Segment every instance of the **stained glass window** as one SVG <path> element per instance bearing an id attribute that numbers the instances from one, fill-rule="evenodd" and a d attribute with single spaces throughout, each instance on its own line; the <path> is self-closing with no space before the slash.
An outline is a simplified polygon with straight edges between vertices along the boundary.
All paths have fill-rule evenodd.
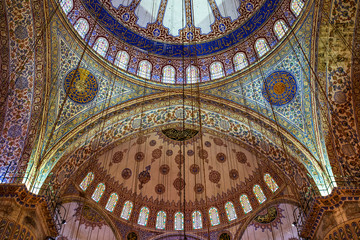
<path id="1" fill-rule="evenodd" d="M 99 201 L 103 194 L 105 190 L 105 185 L 103 183 L 99 183 L 92 196 L 92 199 L 97 202 Z"/>
<path id="2" fill-rule="evenodd" d="M 216 225 L 220 224 L 220 218 L 219 220 L 218 210 L 214 207 L 213 207 L 209 209 L 209 212 L 210 222 L 212 226 L 216 226 Z"/>
<path id="3" fill-rule="evenodd" d="M 201 212 L 199 211 L 195 211 L 192 213 L 193 229 L 201 229 L 202 227 L 202 221 Z"/>
<path id="4" fill-rule="evenodd" d="M 252 208 L 248 198 L 246 195 L 241 195 L 240 200 L 240 202 L 245 213 L 245 214 L 250 212 L 251 210 L 252 212 Z"/>
<path id="5" fill-rule="evenodd" d="M 175 68 L 171 66 L 165 66 L 163 69 L 163 82 L 166 83 L 175 83 Z"/>
<path id="6" fill-rule="evenodd" d="M 83 18 L 80 18 L 76 23 L 74 26 L 74 27 L 82 38 L 84 38 L 87 33 L 89 29 L 89 25 L 87 20 Z"/>
<path id="7" fill-rule="evenodd" d="M 139 63 L 138 76 L 148 79 L 152 78 L 151 77 L 151 63 L 149 61 L 145 60 L 144 60 Z"/>
<path id="8" fill-rule="evenodd" d="M 237 214 L 236 214 L 234 206 L 232 202 L 228 202 L 225 204 L 225 208 L 227 215 L 229 221 L 233 221 L 233 220 L 237 219 Z"/>
<path id="9" fill-rule="evenodd" d="M 187 83 L 195 83 L 199 82 L 199 71 L 197 67 L 193 66 L 190 66 L 186 69 Z"/>
<path id="10" fill-rule="evenodd" d="M 60 5 L 66 15 L 70 12 L 73 6 L 73 1 L 71 0 L 60 0 Z"/>
<path id="11" fill-rule="evenodd" d="M 177 230 L 183 230 L 184 228 L 184 217 L 183 213 L 179 212 L 178 211 L 175 215 L 174 229 Z"/>
<path id="12" fill-rule="evenodd" d="M 279 40 L 284 36 L 288 29 L 288 28 L 284 21 L 283 20 L 279 20 L 275 23 L 274 28 L 274 30 Z"/>
<path id="13" fill-rule="evenodd" d="M 255 47 L 259 56 L 260 57 L 261 57 L 266 54 L 269 50 L 268 44 L 267 44 L 265 39 L 258 39 L 255 44 Z"/>
<path id="14" fill-rule="evenodd" d="M 127 52 L 123 51 L 119 51 L 117 54 L 115 61 L 115 65 L 124 70 L 126 70 L 128 65 L 129 59 L 129 54 Z"/>
<path id="15" fill-rule="evenodd" d="M 219 62 L 215 62 L 210 65 L 210 69 L 211 79 L 218 79 L 224 76 L 225 74 L 224 75 L 223 65 Z"/>
<path id="16" fill-rule="evenodd" d="M 266 201 L 266 197 L 263 192 L 260 186 L 259 185 L 255 185 L 253 188 L 253 191 L 259 202 L 261 204 Z"/>
<path id="17" fill-rule="evenodd" d="M 166 223 L 166 213 L 163 211 L 159 211 L 157 214 L 156 225 L 156 229 L 163 229 L 161 230 L 165 229 Z"/>
<path id="18" fill-rule="evenodd" d="M 303 4 L 302 0 L 292 0 L 290 6 L 290 8 L 295 15 L 295 16 L 299 16 L 304 6 L 304 2 Z"/>
<path id="19" fill-rule="evenodd" d="M 126 220 L 128 220 L 130 216 L 133 206 L 133 203 L 129 201 L 126 201 L 122 210 L 121 217 L 122 218 Z"/>
<path id="20" fill-rule="evenodd" d="M 142 207 L 140 211 L 140 212 L 138 220 L 138 224 L 144 226 L 146 226 L 148 219 L 149 213 L 149 209 L 146 207 Z"/>
<path id="21" fill-rule="evenodd" d="M 83 180 L 80 185 L 79 185 L 82 190 L 85 191 L 93 180 L 94 178 L 94 174 L 91 172 L 89 172 L 85 178 Z"/>
<path id="22" fill-rule="evenodd" d="M 108 47 L 109 43 L 108 42 L 105 38 L 101 37 L 99 37 L 96 41 L 94 45 L 93 44 L 93 49 L 102 56 L 105 57 Z"/>
<path id="23" fill-rule="evenodd" d="M 248 61 L 247 63 L 246 55 L 244 53 L 241 52 L 237 53 L 234 57 L 234 62 L 235 70 L 238 71 L 246 67 L 247 65 L 248 67 Z"/>
<path id="24" fill-rule="evenodd" d="M 113 211 L 115 207 L 118 200 L 118 195 L 116 193 L 112 193 L 106 205 L 105 209 L 111 212 Z"/>
<path id="25" fill-rule="evenodd" d="M 266 183 L 272 192 L 275 192 L 279 187 L 275 181 L 270 175 L 271 174 L 266 173 L 264 176 L 264 179 Z"/>

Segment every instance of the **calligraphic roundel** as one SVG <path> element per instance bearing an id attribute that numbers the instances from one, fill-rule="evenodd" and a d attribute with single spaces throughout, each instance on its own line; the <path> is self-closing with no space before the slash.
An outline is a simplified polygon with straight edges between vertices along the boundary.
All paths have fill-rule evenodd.
<path id="1" fill-rule="evenodd" d="M 78 70 L 74 69 L 67 74 L 64 80 L 64 88 L 67 93 L 69 98 L 75 102 L 81 104 L 85 104 L 90 102 L 96 97 L 98 90 L 98 84 L 96 80 L 94 75 L 87 69 L 79 68 Z"/>
<path id="2" fill-rule="evenodd" d="M 297 91 L 297 86 L 296 81 L 292 74 L 288 72 L 284 71 L 276 71 L 269 75 L 264 81 L 262 89 L 262 93 L 265 98 L 271 104 L 277 106 L 281 106 L 290 102 L 294 98 Z"/>

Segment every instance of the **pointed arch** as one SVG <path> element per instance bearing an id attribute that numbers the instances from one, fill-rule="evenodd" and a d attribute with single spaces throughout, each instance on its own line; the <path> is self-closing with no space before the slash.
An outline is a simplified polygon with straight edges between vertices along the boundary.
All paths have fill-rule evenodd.
<path id="1" fill-rule="evenodd" d="M 73 0 L 60 0 L 60 5 L 63 10 L 66 16 L 72 9 L 73 7 Z"/>
<path id="2" fill-rule="evenodd" d="M 232 202 L 228 202 L 225 204 L 225 208 L 227 215 L 229 221 L 233 221 L 233 220 L 237 219 L 237 215 L 233 204 Z"/>
<path id="3" fill-rule="evenodd" d="M 116 66 L 117 66 L 121 69 L 126 70 L 128 65 L 129 61 L 130 58 L 128 53 L 125 51 L 119 51 L 116 56 L 115 61 L 116 62 L 114 62 Z"/>
<path id="4" fill-rule="evenodd" d="M 126 201 L 124 205 L 122 210 L 121 217 L 122 218 L 126 220 L 128 220 L 131 214 L 133 206 L 133 203 L 130 201 Z"/>
<path id="5" fill-rule="evenodd" d="M 157 214 L 156 225 L 156 229 L 164 230 L 166 226 L 166 213 L 163 211 L 159 211 Z"/>
<path id="6" fill-rule="evenodd" d="M 241 52 L 237 52 L 239 53 L 236 53 L 233 59 L 234 63 L 235 71 L 239 71 L 244 68 L 248 66 L 248 63 L 245 53 Z"/>
<path id="7" fill-rule="evenodd" d="M 79 34 L 82 38 L 85 38 L 85 36 L 89 30 L 89 24 L 87 20 L 83 18 L 79 18 L 81 19 L 78 19 L 74 26 L 75 29 Z"/>
<path id="8" fill-rule="evenodd" d="M 247 195 L 243 195 L 245 194 L 241 195 L 240 200 L 240 202 L 245 214 L 246 214 L 252 211 L 252 208 L 248 198 Z"/>
<path id="9" fill-rule="evenodd" d="M 292 0 L 290 4 L 290 8 L 293 13 L 296 17 L 299 16 L 304 6 L 304 4 L 302 0 Z"/>
<path id="10" fill-rule="evenodd" d="M 99 201 L 101 198 L 105 190 L 105 184 L 101 183 L 99 183 L 92 196 L 92 199 L 97 202 L 99 202 Z"/>
<path id="11" fill-rule="evenodd" d="M 94 45 L 93 44 L 93 49 L 99 54 L 104 57 L 105 57 L 106 53 L 108 49 L 109 44 L 107 40 L 103 37 L 98 37 L 96 41 Z"/>
<path id="12" fill-rule="evenodd" d="M 276 35 L 279 40 L 283 38 L 288 30 L 288 28 L 285 22 L 283 21 L 285 20 L 278 20 L 274 25 L 274 31 Z"/>
<path id="13" fill-rule="evenodd" d="M 258 185 L 254 185 L 253 190 L 254 193 L 260 204 L 264 203 L 266 201 L 266 197 L 263 192 L 260 186 Z"/>
<path id="14" fill-rule="evenodd" d="M 118 200 L 118 195 L 116 193 L 112 193 L 105 207 L 105 209 L 111 212 L 113 212 L 114 209 Z"/>
<path id="15" fill-rule="evenodd" d="M 169 83 L 174 84 L 175 82 L 175 68 L 172 66 L 168 65 L 163 68 L 163 75 L 162 79 L 164 83 Z"/>
<path id="16" fill-rule="evenodd" d="M 202 229 L 203 225 L 202 227 L 202 216 L 200 211 L 195 211 L 192 213 L 193 229 Z"/>
<path id="17" fill-rule="evenodd" d="M 149 79 L 151 78 L 151 74 L 152 66 L 150 62 L 146 60 L 142 60 L 139 64 L 139 67 L 137 75 L 144 78 Z"/>
<path id="18" fill-rule="evenodd" d="M 269 173 L 266 173 L 264 176 L 264 180 L 265 182 L 272 192 L 275 192 L 279 187 L 275 181 L 271 176 Z"/>
<path id="19" fill-rule="evenodd" d="M 211 78 L 212 80 L 217 79 L 218 79 L 225 76 L 225 75 L 222 63 L 219 62 L 215 62 L 210 65 L 210 72 Z"/>
<path id="20" fill-rule="evenodd" d="M 178 211 L 175 215 L 174 224 L 174 229 L 177 230 L 183 230 L 184 228 L 184 217 L 183 213 L 179 212 Z"/>
<path id="21" fill-rule="evenodd" d="M 80 184 L 81 185 L 79 185 L 82 190 L 85 191 L 93 180 L 94 178 L 94 174 L 91 172 L 89 172 Z"/>
<path id="22" fill-rule="evenodd" d="M 148 208 L 144 206 L 144 207 L 141 208 L 140 213 L 138 219 L 138 224 L 144 226 L 146 226 L 148 219 L 149 214 L 149 210 Z"/>
<path id="23" fill-rule="evenodd" d="M 213 207 L 212 206 L 209 210 L 209 212 L 210 222 L 212 226 L 215 226 L 220 224 L 220 221 L 217 208 Z"/>
<path id="24" fill-rule="evenodd" d="M 195 83 L 199 82 L 200 79 L 199 74 L 199 69 L 196 67 L 192 65 L 191 65 L 187 67 L 186 72 L 186 79 L 187 83 Z"/>
<path id="25" fill-rule="evenodd" d="M 269 47 L 265 39 L 263 38 L 258 39 L 255 43 L 255 48 L 257 52 L 259 57 L 261 57 L 265 55 L 269 50 Z"/>

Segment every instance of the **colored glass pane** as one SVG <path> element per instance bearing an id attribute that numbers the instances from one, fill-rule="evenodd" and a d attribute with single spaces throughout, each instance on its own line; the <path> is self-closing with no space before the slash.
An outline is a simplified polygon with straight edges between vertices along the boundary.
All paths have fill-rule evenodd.
<path id="1" fill-rule="evenodd" d="M 94 174 L 91 172 L 90 171 L 87 175 L 80 184 L 81 185 L 79 185 L 82 190 L 85 191 L 93 180 L 94 178 Z"/>
<path id="2" fill-rule="evenodd" d="M 269 48 L 267 44 L 265 39 L 258 39 L 255 44 L 255 47 L 259 56 L 260 57 L 261 57 L 266 54 L 269 50 Z"/>
<path id="3" fill-rule="evenodd" d="M 218 210 L 214 207 L 213 207 L 209 209 L 209 212 L 210 222 L 212 226 L 216 226 L 216 225 L 220 224 L 220 218 L 219 220 Z"/>
<path id="4" fill-rule="evenodd" d="M 232 202 L 228 202 L 225 204 L 225 208 L 227 215 L 229 221 L 233 221 L 233 220 L 237 219 L 237 214 L 236 214 L 234 206 Z"/>
<path id="5" fill-rule="evenodd" d="M 238 52 L 240 53 L 237 53 L 234 57 L 234 62 L 235 70 L 238 71 L 246 67 L 247 65 L 248 67 L 248 63 L 246 57 L 244 53 Z"/>
<path id="6" fill-rule="evenodd" d="M 124 70 L 126 70 L 128 65 L 129 59 L 129 55 L 128 53 L 124 51 L 119 51 L 117 55 L 115 61 L 115 65 Z"/>
<path id="7" fill-rule="evenodd" d="M 263 192 L 260 186 L 259 185 L 255 185 L 253 188 L 253 191 L 259 202 L 261 204 L 266 201 L 266 197 Z"/>
<path id="8" fill-rule="evenodd" d="M 270 173 L 269 175 L 268 173 L 264 175 L 264 180 L 272 192 L 275 192 L 279 187 L 276 183 L 274 179 L 270 176 Z"/>
<path id="9" fill-rule="evenodd" d="M 83 18 L 80 18 L 76 23 L 74 26 L 74 27 L 82 38 L 84 38 L 87 33 L 89 29 L 89 25 L 87 20 Z"/>
<path id="10" fill-rule="evenodd" d="M 138 76 L 148 79 L 152 78 L 151 77 L 151 63 L 149 61 L 145 60 L 144 60 L 139 63 Z"/>
<path id="11" fill-rule="evenodd" d="M 166 223 L 166 213 L 163 211 L 159 211 L 157 214 L 156 225 L 156 229 L 163 229 L 161 230 L 165 229 Z"/>
<path id="12" fill-rule="evenodd" d="M 175 68 L 171 66 L 165 66 L 163 69 L 163 82 L 166 83 L 175 83 Z"/>
<path id="13" fill-rule="evenodd" d="M 129 201 L 126 201 L 122 210 L 121 217 L 122 218 L 126 220 L 128 220 L 130 216 L 133 206 L 133 203 Z"/>
<path id="14" fill-rule="evenodd" d="M 250 212 L 251 210 L 252 212 L 252 208 L 248 198 L 246 195 L 242 195 L 240 198 L 240 202 L 245 213 L 245 214 Z"/>
<path id="15" fill-rule="evenodd" d="M 195 211 L 194 213 L 193 211 L 192 217 L 193 225 L 193 229 L 201 229 L 202 227 L 202 221 L 201 212 L 199 211 Z"/>
<path id="16" fill-rule="evenodd" d="M 288 29 L 288 28 L 283 20 L 280 20 L 276 22 L 274 26 L 274 30 L 276 35 L 277 35 L 278 39 L 280 39 L 284 36 Z"/>
<path id="17" fill-rule="evenodd" d="M 118 200 L 118 195 L 116 193 L 112 193 L 106 205 L 105 209 L 111 212 L 113 211 L 115 207 Z"/>
<path id="18" fill-rule="evenodd" d="M 60 0 L 60 5 L 66 15 L 70 12 L 73 6 L 73 1 L 71 0 Z"/>
<path id="19" fill-rule="evenodd" d="M 97 202 L 99 201 L 103 194 L 105 190 L 105 185 L 103 183 L 99 183 L 92 196 L 92 199 Z"/>
<path id="20" fill-rule="evenodd" d="M 193 66 L 190 66 L 186 69 L 187 83 L 195 83 L 199 82 L 199 71 L 197 67 Z"/>
<path id="21" fill-rule="evenodd" d="M 300 0 L 292 0 L 290 6 L 291 11 L 293 12 L 295 16 L 299 16 L 304 6 L 304 3 Z"/>
<path id="22" fill-rule="evenodd" d="M 104 57 L 105 57 L 108 47 L 108 42 L 105 38 L 101 37 L 99 37 L 96 41 L 94 45 L 93 44 L 93 49 L 99 54 Z"/>
<path id="23" fill-rule="evenodd" d="M 224 76 L 224 72 L 222 64 L 219 62 L 215 62 L 210 65 L 210 69 L 211 79 L 218 79 Z"/>
<path id="24" fill-rule="evenodd" d="M 140 212 L 138 220 L 138 224 L 144 226 L 146 226 L 148 219 L 149 213 L 149 209 L 146 207 L 142 207 L 140 211 Z"/>
<path id="25" fill-rule="evenodd" d="M 175 215 L 174 228 L 176 230 L 183 230 L 184 228 L 184 217 L 183 213 L 179 212 L 178 211 Z"/>

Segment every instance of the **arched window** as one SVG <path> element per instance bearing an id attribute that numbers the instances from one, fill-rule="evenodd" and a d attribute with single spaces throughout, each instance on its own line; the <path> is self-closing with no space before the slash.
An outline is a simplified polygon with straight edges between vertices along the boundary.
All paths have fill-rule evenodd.
<path id="1" fill-rule="evenodd" d="M 263 192 L 260 186 L 259 185 L 255 185 L 253 188 L 253 191 L 259 202 L 261 204 L 266 201 L 266 197 Z"/>
<path id="2" fill-rule="evenodd" d="M 220 218 L 219 220 L 218 210 L 214 207 L 213 207 L 209 209 L 209 212 L 210 222 L 212 226 L 216 226 L 216 225 L 220 224 Z"/>
<path id="3" fill-rule="evenodd" d="M 292 12 L 293 12 L 295 16 L 299 16 L 304 6 L 304 4 L 302 0 L 292 0 L 290 4 L 290 8 Z"/>
<path id="4" fill-rule="evenodd" d="M 261 57 L 266 54 L 269 50 L 268 44 L 267 43 L 265 39 L 258 39 L 255 44 L 255 47 L 259 57 Z"/>
<path id="5" fill-rule="evenodd" d="M 190 66 L 186 69 L 187 83 L 195 83 L 199 82 L 199 71 L 197 67 L 190 65 L 192 66 Z"/>
<path id="6" fill-rule="evenodd" d="M 138 224 L 144 226 L 146 226 L 148 219 L 149 213 L 149 209 L 146 207 L 142 207 L 140 211 L 140 212 L 138 220 Z"/>
<path id="7" fill-rule="evenodd" d="M 118 195 L 116 193 L 112 193 L 106 205 L 105 209 L 111 212 L 113 211 L 115 207 L 118 200 Z"/>
<path id="8" fill-rule="evenodd" d="M 144 60 L 139 63 L 138 76 L 148 79 L 152 78 L 151 77 L 151 69 L 152 67 L 150 62 L 146 60 Z"/>
<path id="9" fill-rule="evenodd" d="M 60 5 L 66 15 L 70 12 L 73 7 L 73 1 L 71 0 L 60 0 Z"/>
<path id="10" fill-rule="evenodd" d="M 178 211 L 175 215 L 174 228 L 176 230 L 183 230 L 184 228 L 184 217 L 183 213 L 179 212 Z"/>
<path id="11" fill-rule="evenodd" d="M 92 196 L 92 199 L 97 202 L 99 201 L 103 194 L 105 190 L 105 184 L 101 183 L 99 183 Z"/>
<path id="12" fill-rule="evenodd" d="M 219 62 L 215 62 L 210 65 L 210 69 L 211 79 L 218 79 L 224 76 L 225 76 L 223 68 L 223 65 Z"/>
<path id="13" fill-rule="evenodd" d="M 128 220 L 130 216 L 133 206 L 133 203 L 129 201 L 126 201 L 122 210 L 121 217 L 122 218 L 126 220 Z"/>
<path id="14" fill-rule="evenodd" d="M 89 25 L 87 20 L 83 18 L 80 18 L 76 23 L 74 26 L 74 27 L 82 38 L 84 38 L 87 33 L 89 29 Z"/>
<path id="15" fill-rule="evenodd" d="M 238 53 L 234 56 L 234 61 L 235 71 L 239 71 L 247 66 L 248 66 L 248 61 L 247 63 L 246 55 L 244 53 L 240 52 Z"/>
<path id="16" fill-rule="evenodd" d="M 199 211 L 195 211 L 192 213 L 193 229 L 201 229 L 202 227 L 202 219 L 201 212 Z"/>
<path id="17" fill-rule="evenodd" d="M 175 68 L 171 66 L 168 65 L 163 68 L 163 78 L 162 78 L 164 83 L 173 83 L 171 84 L 175 83 Z"/>
<path id="18" fill-rule="evenodd" d="M 89 172 L 85 178 L 83 180 L 80 185 L 79 185 L 82 190 L 85 191 L 93 180 L 94 178 L 94 174 L 91 172 Z"/>
<path id="19" fill-rule="evenodd" d="M 274 28 L 274 30 L 276 35 L 279 40 L 284 36 L 288 29 L 288 28 L 284 21 L 283 20 L 279 20 L 275 23 Z"/>
<path id="20" fill-rule="evenodd" d="M 161 229 L 161 230 L 165 229 L 166 223 L 166 213 L 163 211 L 159 211 L 157 214 L 156 225 L 156 229 Z"/>
<path id="21" fill-rule="evenodd" d="M 241 195 L 240 200 L 240 202 L 245 213 L 246 214 L 250 212 L 251 210 L 252 212 L 252 208 L 249 201 L 248 197 L 245 195 Z"/>
<path id="22" fill-rule="evenodd" d="M 237 214 L 236 214 L 234 206 L 232 202 L 228 202 L 225 204 L 225 208 L 227 215 L 229 221 L 233 221 L 233 220 L 237 219 Z"/>
<path id="23" fill-rule="evenodd" d="M 99 54 L 104 57 L 105 57 L 108 47 L 109 43 L 108 42 L 105 38 L 101 37 L 99 37 L 96 41 L 94 45 L 93 44 L 93 49 Z"/>
<path id="24" fill-rule="evenodd" d="M 271 174 L 266 173 L 264 176 L 264 180 L 272 192 L 275 192 L 279 187 L 275 181 L 270 175 Z"/>
<path id="25" fill-rule="evenodd" d="M 123 51 L 119 51 L 117 54 L 115 61 L 115 65 L 124 70 L 126 70 L 128 65 L 129 59 L 129 54 L 127 52 Z"/>

